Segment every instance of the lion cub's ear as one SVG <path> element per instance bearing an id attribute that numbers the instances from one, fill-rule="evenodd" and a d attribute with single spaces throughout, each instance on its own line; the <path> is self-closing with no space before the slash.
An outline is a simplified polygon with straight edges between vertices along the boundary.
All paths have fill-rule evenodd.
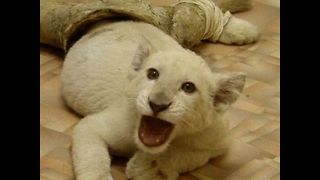
<path id="1" fill-rule="evenodd" d="M 227 110 L 230 106 L 232 104 L 237 100 L 243 89 L 245 84 L 246 75 L 243 73 L 235 73 L 231 74 L 223 75 L 219 79 L 217 85 L 217 89 L 215 90 L 214 97 L 214 106 L 217 112 L 223 112 Z"/>
<path id="2" fill-rule="evenodd" d="M 145 59 L 149 56 L 150 52 L 150 48 L 149 45 L 145 44 L 139 44 L 137 48 L 134 56 L 132 62 L 132 66 L 135 71 L 139 71 Z"/>

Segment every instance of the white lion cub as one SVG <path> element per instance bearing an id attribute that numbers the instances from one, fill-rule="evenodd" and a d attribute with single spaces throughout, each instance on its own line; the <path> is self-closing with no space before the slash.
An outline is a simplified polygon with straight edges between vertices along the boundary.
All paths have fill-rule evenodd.
<path id="1" fill-rule="evenodd" d="M 246 77 L 242 74 L 224 74 L 211 71 L 203 59 L 191 51 L 183 48 L 173 39 L 152 25 L 140 22 L 125 21 L 127 22 L 102 22 L 94 27 L 71 48 L 65 59 L 62 76 L 63 80 L 63 94 L 69 106 L 85 117 L 80 122 L 74 129 L 72 151 L 74 167 L 77 180 L 111 180 L 110 163 L 110 154 L 131 157 L 127 165 L 126 171 L 127 177 L 136 180 L 166 179 L 171 180 L 177 179 L 180 173 L 192 170 L 206 163 L 209 159 L 222 154 L 228 146 L 228 122 L 223 116 L 228 107 L 236 100 L 243 88 Z"/>

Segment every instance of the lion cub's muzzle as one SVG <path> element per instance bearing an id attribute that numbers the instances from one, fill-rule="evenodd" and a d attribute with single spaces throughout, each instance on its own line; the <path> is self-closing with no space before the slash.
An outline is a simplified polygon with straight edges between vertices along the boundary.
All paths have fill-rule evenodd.
<path id="1" fill-rule="evenodd" d="M 159 113 L 163 112 L 169 108 L 172 103 L 170 102 L 168 97 L 165 93 L 161 92 L 153 92 L 148 98 L 148 104 L 152 112 L 152 115 L 142 115 L 139 128 L 138 131 L 138 136 L 140 140 L 145 146 L 152 147 L 157 147 L 162 145 L 166 143 L 168 140 L 174 128 L 174 124 L 169 122 L 168 121 L 164 119 L 160 119 L 158 116 Z"/>
<path id="2" fill-rule="evenodd" d="M 167 109 L 168 109 L 168 108 L 171 104 L 172 103 L 164 104 L 158 104 L 154 102 L 149 100 L 149 102 L 148 102 L 150 107 L 154 114 L 154 116 L 157 116 L 158 113 L 163 111 Z"/>
<path id="3" fill-rule="evenodd" d="M 157 118 L 153 116 L 142 116 L 139 129 L 138 131 L 138 135 L 141 142 L 145 145 L 151 147 L 159 146 L 163 144 L 167 141 L 171 134 L 174 127 L 174 124 L 170 123 L 170 122 Z"/>

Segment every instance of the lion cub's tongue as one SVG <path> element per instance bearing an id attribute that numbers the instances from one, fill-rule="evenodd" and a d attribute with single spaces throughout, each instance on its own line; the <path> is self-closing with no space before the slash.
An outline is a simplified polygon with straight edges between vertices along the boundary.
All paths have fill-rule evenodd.
<path id="1" fill-rule="evenodd" d="M 154 117 L 146 116 L 142 116 L 138 134 L 141 141 L 141 142 L 147 146 L 159 146 L 166 142 L 173 128 L 173 124 L 172 124 L 168 122 Z"/>

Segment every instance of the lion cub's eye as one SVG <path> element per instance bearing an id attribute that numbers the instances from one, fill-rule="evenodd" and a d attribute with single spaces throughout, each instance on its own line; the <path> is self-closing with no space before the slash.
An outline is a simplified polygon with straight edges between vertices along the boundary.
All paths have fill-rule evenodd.
<path id="1" fill-rule="evenodd" d="M 147 70 L 147 77 L 151 80 L 158 79 L 159 75 L 159 73 L 156 69 L 152 68 L 151 68 Z"/>
<path id="2" fill-rule="evenodd" d="M 195 85 L 191 82 L 186 82 L 184 83 L 183 83 L 181 87 L 184 92 L 189 93 L 193 93 L 196 89 Z"/>

